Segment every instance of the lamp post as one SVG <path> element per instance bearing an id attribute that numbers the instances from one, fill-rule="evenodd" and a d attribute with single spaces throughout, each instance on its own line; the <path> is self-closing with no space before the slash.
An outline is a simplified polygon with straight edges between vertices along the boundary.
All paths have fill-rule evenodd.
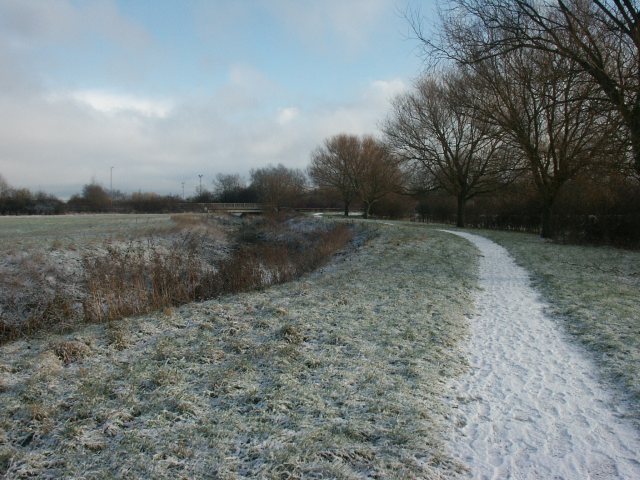
<path id="1" fill-rule="evenodd" d="M 202 195 L 202 180 L 203 174 L 198 174 L 199 180 L 199 194 Z"/>

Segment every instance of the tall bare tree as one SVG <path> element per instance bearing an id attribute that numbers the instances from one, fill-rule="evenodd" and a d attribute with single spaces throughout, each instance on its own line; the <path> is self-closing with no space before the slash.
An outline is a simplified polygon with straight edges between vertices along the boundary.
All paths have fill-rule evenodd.
<path id="1" fill-rule="evenodd" d="M 311 162 L 308 168 L 308 175 L 318 186 L 332 188 L 339 192 L 344 205 L 344 216 L 348 216 L 351 203 L 357 197 L 356 176 L 359 170 L 361 148 L 360 139 L 355 135 L 339 134 L 325 140 L 324 144 L 312 153 Z"/>
<path id="2" fill-rule="evenodd" d="M 598 108 L 594 100 L 594 84 L 585 78 L 585 74 L 576 68 L 575 62 L 564 57 L 538 50 L 518 49 L 472 64 L 473 74 L 469 75 L 469 82 L 477 93 L 472 102 L 474 114 L 480 117 L 487 123 L 498 127 L 503 133 L 503 139 L 517 149 L 524 160 L 538 192 L 541 206 L 541 236 L 552 237 L 552 218 L 554 203 L 562 187 L 568 182 L 589 169 L 610 164 L 610 159 L 620 152 L 613 148 L 611 140 L 618 128 L 614 119 Z"/>
<path id="3" fill-rule="evenodd" d="M 361 141 L 358 168 L 355 177 L 355 187 L 364 206 L 363 216 L 367 219 L 370 215 L 372 206 L 393 192 L 400 190 L 402 181 L 402 175 L 397 157 L 393 155 L 387 145 L 371 136 L 364 136 Z"/>
<path id="4" fill-rule="evenodd" d="M 277 166 L 271 166 L 253 170 L 251 172 L 251 185 L 256 191 L 260 201 L 270 205 L 277 210 L 284 206 L 293 206 L 300 197 L 305 192 L 306 184 L 306 178 L 303 172 L 297 169 L 290 169 L 281 164 Z"/>
<path id="5" fill-rule="evenodd" d="M 221 202 L 240 202 L 244 192 L 246 189 L 246 183 L 239 174 L 226 174 L 218 173 L 213 181 L 214 187 L 213 193 L 217 200 Z"/>
<path id="6" fill-rule="evenodd" d="M 636 0 L 558 0 L 544 1 L 522 0 L 453 0 L 451 9 L 445 14 L 441 38 L 435 41 L 421 33 L 420 22 L 413 22 L 414 28 L 430 53 L 436 51 L 458 61 L 471 63 L 502 55 L 517 49 L 539 50 L 568 59 L 577 68 L 585 72 L 598 87 L 597 94 L 604 107 L 613 110 L 618 114 L 627 133 L 626 138 L 631 150 L 632 164 L 640 174 L 640 7 Z"/>
<path id="7" fill-rule="evenodd" d="M 503 144 L 498 133 L 487 123 L 477 119 L 460 99 L 458 91 L 470 88 L 460 76 L 452 74 L 444 78 L 434 76 L 423 78 L 414 91 L 398 97 L 394 102 L 391 117 L 387 120 L 384 129 L 388 142 L 396 153 L 412 171 L 412 176 L 421 182 L 420 188 L 424 190 L 443 190 L 456 197 L 457 203 L 457 225 L 461 227 L 465 225 L 465 204 L 475 196 L 495 190 L 502 180 L 508 178 L 507 173 L 510 167 L 501 148 Z"/>

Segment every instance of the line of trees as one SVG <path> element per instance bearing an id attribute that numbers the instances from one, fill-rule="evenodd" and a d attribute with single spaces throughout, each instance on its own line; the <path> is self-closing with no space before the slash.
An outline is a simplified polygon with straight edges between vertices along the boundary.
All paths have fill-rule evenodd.
<path id="1" fill-rule="evenodd" d="M 412 24 L 428 56 L 446 60 L 445 73 L 433 74 L 420 80 L 413 91 L 396 99 L 384 129 L 388 143 L 409 169 L 413 190 L 443 191 L 457 198 L 457 224 L 465 225 L 465 205 L 470 199 L 500 191 L 515 183 L 524 191 L 534 191 L 541 221 L 541 235 L 546 238 L 554 235 L 554 213 L 563 191 L 577 183 L 587 184 L 624 183 L 637 189 L 640 175 L 640 11 L 635 2 L 566 0 L 535 2 L 524 0 L 452 0 L 443 15 L 440 34 L 434 38 L 423 35 L 420 22 L 414 17 Z"/>
<path id="2" fill-rule="evenodd" d="M 365 218 L 373 214 L 395 216 L 417 209 L 423 216 L 443 219 L 454 211 L 458 227 L 466 224 L 505 225 L 506 219 L 527 229 L 537 224 L 543 237 L 554 237 L 561 226 L 571 224 L 570 216 L 589 214 L 602 218 L 613 215 L 634 217 L 618 229 L 621 236 L 640 229 L 640 9 L 634 0 L 554 0 L 535 2 L 528 0 L 451 0 L 442 14 L 440 29 L 435 36 L 424 35 L 419 17 L 410 19 L 426 55 L 441 62 L 440 69 L 420 78 L 412 89 L 394 99 L 380 138 L 342 133 L 328 138 L 312 152 L 307 172 L 278 165 L 253 170 L 248 181 L 236 174 L 217 175 L 211 190 L 201 189 L 189 202 L 264 202 L 276 207 L 341 206 L 347 216 L 353 208 L 362 209 Z M 178 197 L 126 196 L 116 199 L 92 184 L 68 202 L 98 210 L 99 205 L 148 205 L 162 205 L 163 210 L 181 201 Z M 17 190 L 1 196 L 0 205 L 8 198 L 21 198 Z"/>
<path id="3" fill-rule="evenodd" d="M 4 177 L 0 174 L 0 215 L 13 214 L 57 214 L 65 212 L 65 205 L 63 201 L 52 195 L 42 192 L 32 192 L 28 189 L 11 187 Z"/>
<path id="4" fill-rule="evenodd" d="M 126 194 L 117 190 L 112 192 L 95 182 L 84 185 L 81 192 L 74 195 L 66 202 L 43 192 L 34 193 L 27 189 L 13 189 L 0 174 L 0 215 L 60 214 L 71 212 L 127 212 L 156 213 L 182 211 L 187 203 L 253 203 L 258 202 L 268 204 L 277 209 L 285 207 L 332 207 L 339 205 L 330 192 L 320 192 L 311 187 L 304 171 L 279 165 L 253 169 L 247 182 L 240 174 L 217 174 L 213 182 L 211 190 L 204 188 L 198 190 L 195 195 L 185 199 L 176 195 L 162 195 L 152 192 L 137 192 Z"/>

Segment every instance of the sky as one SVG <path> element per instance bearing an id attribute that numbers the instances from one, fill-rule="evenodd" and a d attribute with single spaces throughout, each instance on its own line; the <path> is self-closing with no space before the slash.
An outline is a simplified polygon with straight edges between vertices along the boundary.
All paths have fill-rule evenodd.
<path id="1" fill-rule="evenodd" d="M 193 195 L 202 174 L 203 188 L 210 188 L 217 173 L 238 173 L 248 178 L 250 170 L 280 163 L 291 168 L 306 168 L 312 151 L 327 137 L 340 133 L 377 134 L 393 97 L 407 90 L 424 67 L 404 13 L 419 8 L 427 21 L 435 15 L 435 0 L 0 0 L 0 174 L 14 187 L 42 190 L 66 199 L 92 181 L 128 193 L 140 190 L 179 194 Z"/>

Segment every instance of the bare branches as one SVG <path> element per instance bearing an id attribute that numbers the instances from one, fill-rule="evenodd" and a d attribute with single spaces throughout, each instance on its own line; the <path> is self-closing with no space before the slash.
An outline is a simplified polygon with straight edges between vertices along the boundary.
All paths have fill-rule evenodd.
<path id="1" fill-rule="evenodd" d="M 598 108 L 599 102 L 593 98 L 596 87 L 576 65 L 573 61 L 544 51 L 526 50 L 516 50 L 492 59 L 472 65 L 469 79 L 474 83 L 477 94 L 473 106 L 475 113 L 502 131 L 504 141 L 512 145 L 526 163 L 538 192 L 542 207 L 543 225 L 543 236 L 551 236 L 550 217 L 556 197 L 563 185 L 583 172 L 605 166 L 610 167 L 618 152 L 611 141 L 619 126 L 611 114 Z"/>
<path id="2" fill-rule="evenodd" d="M 341 194 L 345 208 L 345 217 L 349 212 L 349 207 L 353 199 L 358 196 L 364 204 L 365 210 L 364 214 L 365 218 L 369 215 L 372 206 L 390 193 L 399 190 L 402 182 L 402 177 L 397 160 L 390 152 L 386 145 L 370 136 L 358 137 L 353 135 L 339 134 L 325 140 L 324 145 L 316 150 L 312 155 L 312 159 L 308 171 L 310 176 L 318 185 L 335 189 Z"/>
<path id="3" fill-rule="evenodd" d="M 467 201 L 477 195 L 495 190 L 506 177 L 507 163 L 503 161 L 505 157 L 499 153 L 503 146 L 500 134 L 487 123 L 477 117 L 465 104 L 463 93 L 473 86 L 459 74 L 449 74 L 441 77 L 427 77 L 421 80 L 414 91 L 397 98 L 393 105 L 393 111 L 384 128 L 387 140 L 394 152 L 408 166 L 414 180 L 418 179 L 423 184 L 413 187 L 423 191 L 441 189 L 455 196 L 458 201 L 458 226 L 464 226 L 464 206 Z"/>
<path id="4" fill-rule="evenodd" d="M 449 10 L 442 17 L 442 32 L 436 40 L 422 39 L 425 49 L 436 55 L 469 65 L 484 62 L 517 51 L 539 51 L 562 57 L 586 74 L 598 89 L 591 94 L 601 101 L 601 109 L 613 111 L 621 120 L 627 135 L 624 141 L 630 144 L 636 170 L 640 172 L 640 9 L 634 0 L 558 0 L 547 2 L 533 2 L 529 0 L 454 0 Z"/>
<path id="5" fill-rule="evenodd" d="M 359 169 L 360 157 L 360 141 L 357 136 L 340 134 L 325 140 L 324 144 L 313 152 L 308 172 L 309 176 L 318 186 L 332 188 L 340 192 L 344 205 L 344 215 L 348 217 L 350 205 L 357 195 L 356 178 Z"/>
<path id="6" fill-rule="evenodd" d="M 368 218 L 372 206 L 394 191 L 398 191 L 402 182 L 402 174 L 398 162 L 386 145 L 370 136 L 364 136 L 361 142 L 361 153 L 358 176 L 356 174 L 356 185 L 361 199 L 365 206 L 364 217 Z"/>
<path id="7" fill-rule="evenodd" d="M 287 168 L 280 164 L 275 167 L 271 166 L 253 170 L 251 172 L 251 184 L 258 194 L 260 201 L 271 205 L 277 209 L 285 205 L 293 205 L 298 198 L 304 193 L 306 185 L 306 179 L 304 174 L 301 170 Z"/>

